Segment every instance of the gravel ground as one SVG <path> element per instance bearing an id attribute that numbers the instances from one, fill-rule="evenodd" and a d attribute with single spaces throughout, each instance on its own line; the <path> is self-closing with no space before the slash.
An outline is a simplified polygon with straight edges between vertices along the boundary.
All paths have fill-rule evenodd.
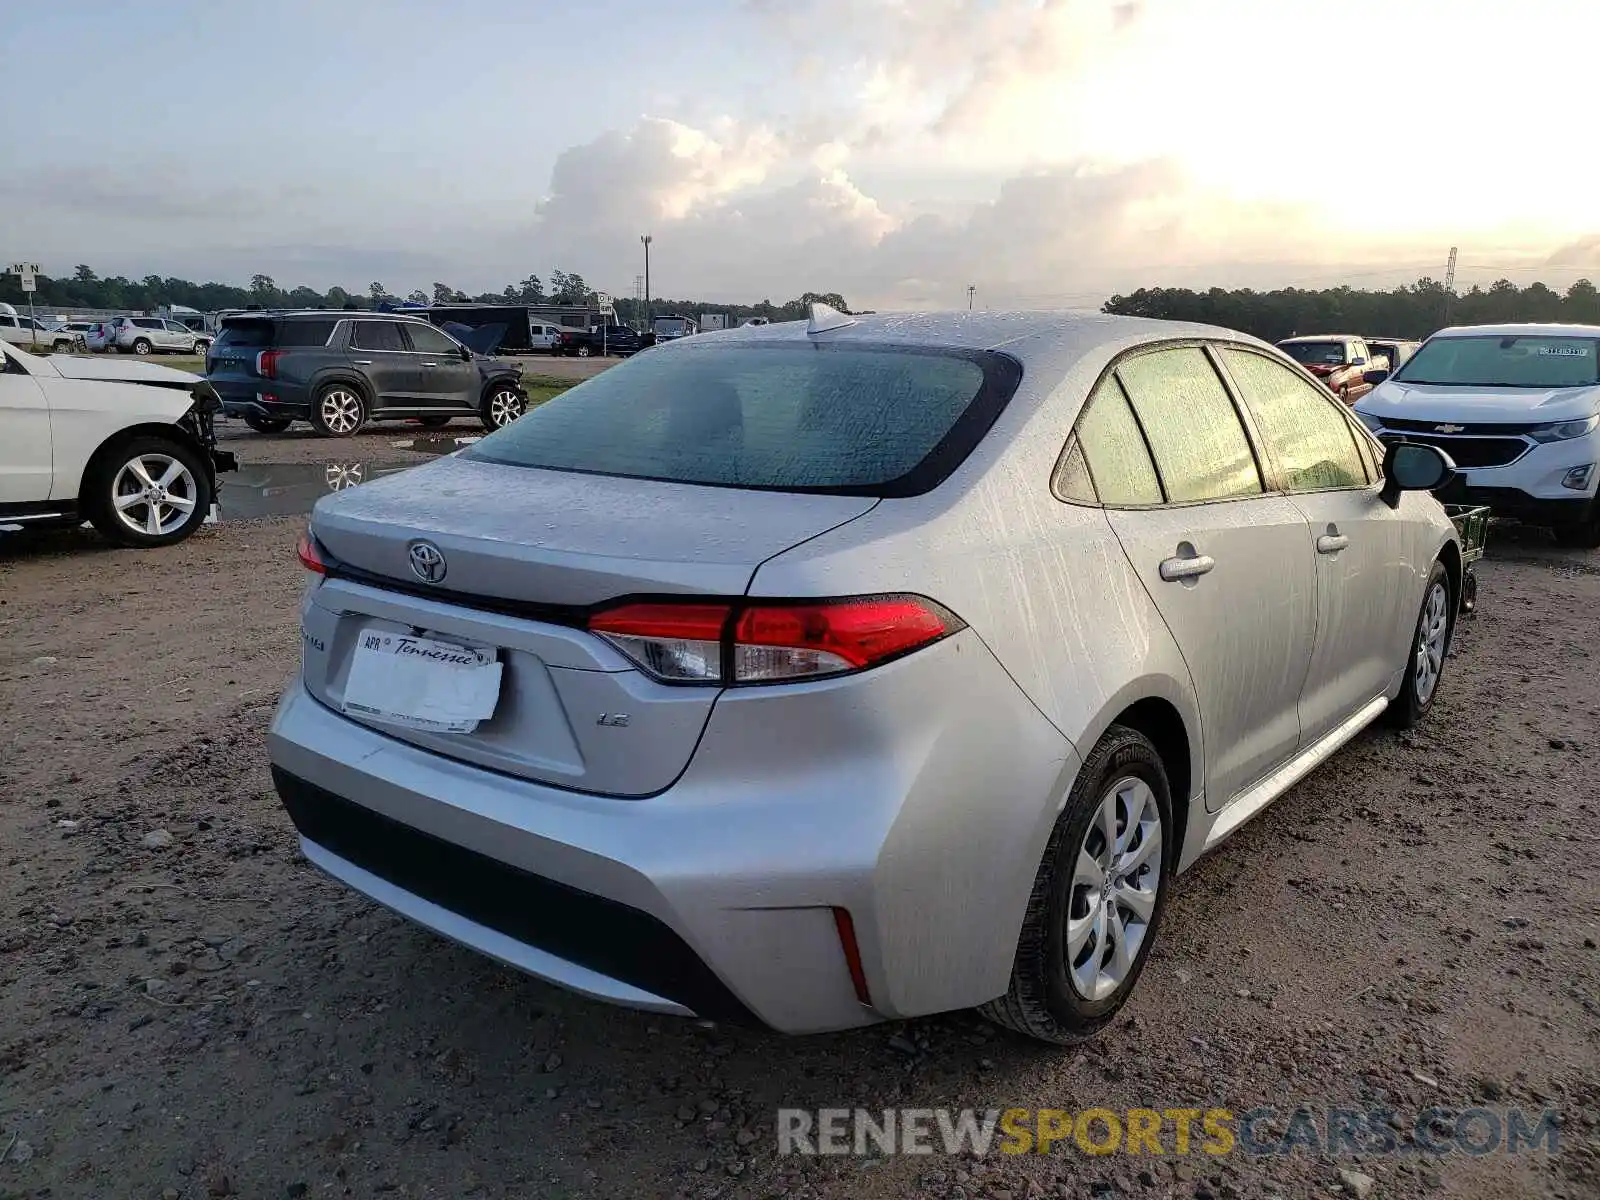
<path id="1" fill-rule="evenodd" d="M 543 986 L 417 929 L 328 881 L 304 863 L 267 778 L 262 731 L 297 654 L 295 538 L 303 517 L 223 524 L 165 552 L 112 551 L 83 531 L 0 541 L 0 970 L 0 1197 L 412 1196 L 713 1197 L 1308 1197 L 1596 1197 L 1600 1188 L 1600 826 L 1594 782 L 1600 690 L 1593 667 L 1600 555 L 1566 555 L 1502 530 L 1482 571 L 1483 613 L 1464 627 L 1436 713 L 1413 734 L 1368 733 L 1178 882 L 1151 965 L 1126 1013 L 1097 1042 L 1070 1052 L 1028 1045 L 962 1013 L 840 1035 L 793 1040 L 610 1009 Z M 1367 1157 L 1149 1157 L 779 1158 L 773 1134 L 776 1107 L 1290 1107 L 1559 1106 L 1560 1154 Z"/>

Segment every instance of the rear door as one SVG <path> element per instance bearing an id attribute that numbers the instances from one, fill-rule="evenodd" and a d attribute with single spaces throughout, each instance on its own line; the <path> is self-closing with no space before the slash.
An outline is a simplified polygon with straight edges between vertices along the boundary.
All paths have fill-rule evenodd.
<path id="1" fill-rule="evenodd" d="M 469 409 L 476 408 L 479 374 L 476 363 L 462 358 L 460 344 L 433 326 L 416 321 L 404 323 L 403 329 L 408 339 L 416 374 L 415 402 L 420 405 L 443 408 Z"/>
<path id="2" fill-rule="evenodd" d="M 6 505 L 36 503 L 50 498 L 53 472 L 50 416 L 44 391 L 21 364 L 0 351 L 0 429 L 5 433 L 0 438 L 0 517 Z"/>
<path id="3" fill-rule="evenodd" d="M 1307 534 L 1315 561 L 1315 643 L 1306 680 L 1298 705 L 1303 736 L 1309 742 L 1325 734 L 1384 691 L 1403 662 L 1412 627 L 1415 576 L 1406 520 L 1378 497 L 1380 486 L 1358 444 L 1358 435 L 1342 405 L 1312 383 L 1270 357 L 1242 347 L 1222 347 L 1219 357 L 1250 413 L 1279 484 L 1309 521 Z"/>
<path id="4" fill-rule="evenodd" d="M 361 368 L 373 387 L 377 408 L 414 407 L 417 403 L 416 394 L 420 384 L 420 369 L 398 322 L 386 320 L 353 320 L 350 335 L 351 362 Z"/>
<path id="5" fill-rule="evenodd" d="M 1298 704 L 1314 640 L 1312 554 L 1305 517 L 1288 498 L 1268 493 L 1246 429 L 1208 351 L 1197 344 L 1142 351 L 1121 361 L 1097 394 L 1078 432 L 1096 486 L 1103 475 L 1132 472 L 1138 484 L 1107 514 L 1132 564 L 1175 638 L 1193 679 L 1202 720 L 1208 808 L 1215 810 L 1294 753 L 1301 742 Z"/>

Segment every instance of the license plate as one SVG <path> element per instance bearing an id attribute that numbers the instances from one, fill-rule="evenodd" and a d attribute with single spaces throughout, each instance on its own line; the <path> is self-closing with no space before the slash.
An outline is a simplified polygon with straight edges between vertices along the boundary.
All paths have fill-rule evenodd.
<path id="1" fill-rule="evenodd" d="M 481 721 L 492 718 L 498 699 L 503 668 L 494 651 L 393 632 L 370 631 L 360 634 L 353 656 L 341 707 L 347 713 L 423 731 L 463 734 L 473 732 Z"/>

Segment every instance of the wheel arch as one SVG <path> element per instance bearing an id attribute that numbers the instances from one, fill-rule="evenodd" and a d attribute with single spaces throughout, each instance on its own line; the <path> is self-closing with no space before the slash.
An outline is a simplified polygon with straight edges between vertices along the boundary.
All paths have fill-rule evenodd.
<path id="1" fill-rule="evenodd" d="M 519 375 L 510 372 L 506 372 L 489 377 L 484 383 L 480 391 L 478 403 L 480 407 L 486 405 L 492 393 L 501 386 L 508 386 L 524 399 L 526 399 L 526 391 L 521 382 Z"/>
<path id="2" fill-rule="evenodd" d="M 375 406 L 375 392 L 369 380 L 359 372 L 345 367 L 334 366 L 326 368 L 314 374 L 306 386 L 308 395 L 312 405 L 316 403 L 322 391 L 336 383 L 354 387 L 361 395 L 369 410 Z"/>
<path id="3" fill-rule="evenodd" d="M 1452 538 L 1446 541 L 1437 555 L 1437 560 L 1443 563 L 1446 569 L 1453 603 L 1451 610 L 1453 615 L 1458 612 L 1463 592 L 1464 567 L 1460 545 Z"/>
<path id="4" fill-rule="evenodd" d="M 204 459 L 209 451 L 182 426 L 174 423 L 141 422 L 120 428 L 105 438 L 89 456 L 73 489 L 75 502 L 82 508 L 83 494 L 86 482 L 95 478 L 106 469 L 106 463 L 124 444 L 136 438 L 148 436 L 177 442 L 192 450 Z"/>
<path id="5" fill-rule="evenodd" d="M 1169 783 L 1173 823 L 1171 870 L 1180 871 L 1189 856 L 1179 854 L 1185 848 L 1192 813 L 1205 814 L 1203 732 L 1195 700 L 1183 682 L 1166 674 L 1138 678 L 1108 698 L 1095 718 L 1074 742 L 1085 757 L 1113 725 L 1121 725 L 1138 731 L 1152 742 L 1161 758 Z"/>

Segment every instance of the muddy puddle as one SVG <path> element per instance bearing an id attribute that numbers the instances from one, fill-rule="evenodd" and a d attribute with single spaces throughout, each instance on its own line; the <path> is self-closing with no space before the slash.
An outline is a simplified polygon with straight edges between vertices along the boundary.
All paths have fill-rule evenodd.
<path id="1" fill-rule="evenodd" d="M 219 475 L 221 518 L 226 521 L 309 513 L 316 501 L 325 495 L 358 485 L 371 479 L 405 470 L 414 465 L 350 460 L 312 464 L 277 464 L 263 463 L 241 464 L 239 470 Z"/>

